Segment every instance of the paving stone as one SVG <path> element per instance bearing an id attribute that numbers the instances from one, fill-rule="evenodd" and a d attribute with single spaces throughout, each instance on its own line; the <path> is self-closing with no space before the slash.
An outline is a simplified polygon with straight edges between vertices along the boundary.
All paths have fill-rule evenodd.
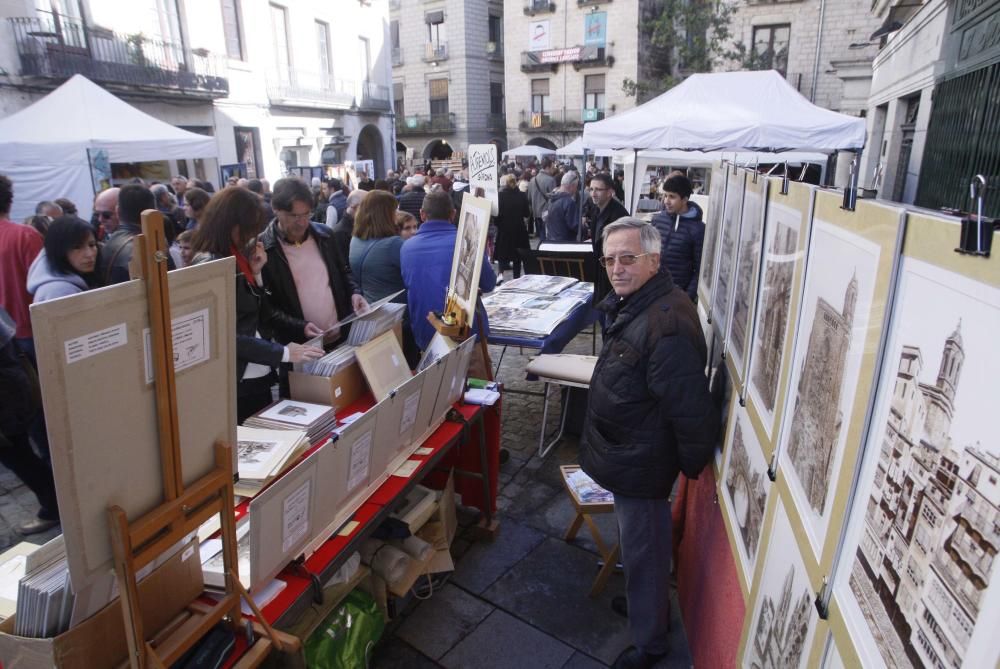
<path id="1" fill-rule="evenodd" d="M 575 510 L 566 491 L 561 495 L 555 496 L 548 504 L 541 508 L 526 521 L 529 525 L 538 529 L 558 540 L 562 540 L 575 516 Z M 618 539 L 618 529 L 616 517 L 613 513 L 592 516 L 600 531 L 602 537 L 608 546 L 614 545 Z M 571 544 L 597 554 L 597 547 L 586 524 L 583 524 Z"/>
<path id="2" fill-rule="evenodd" d="M 613 574 L 604 590 L 596 599 L 587 596 L 596 571 L 593 554 L 555 539 L 547 538 L 530 554 L 483 593 L 485 599 L 576 649 L 609 664 L 630 644 L 626 621 L 611 610 L 610 601 L 614 595 L 623 594 L 624 578 Z"/>
<path id="3" fill-rule="evenodd" d="M 522 520 L 532 515 L 541 507 L 548 503 L 555 495 L 559 494 L 560 490 L 548 484 L 535 481 L 518 490 L 516 495 L 511 495 L 512 502 L 505 511 L 506 516 L 513 519 Z"/>
<path id="4" fill-rule="evenodd" d="M 499 534 L 494 541 L 479 541 L 469 549 L 458 564 L 452 582 L 476 594 L 481 593 L 488 587 L 533 550 L 544 538 L 543 534 L 536 530 L 506 518 L 501 522 Z"/>
<path id="5" fill-rule="evenodd" d="M 573 653 L 572 648 L 502 611 L 496 610 L 481 625 L 441 659 L 441 664 L 447 668 L 461 669 L 485 667 L 492 669 L 557 669 L 563 666 Z"/>
<path id="6" fill-rule="evenodd" d="M 435 668 L 440 666 L 423 655 L 400 639 L 394 636 L 390 636 L 381 641 L 376 648 L 371 665 L 375 669 L 422 669 Z"/>
<path id="7" fill-rule="evenodd" d="M 576 652 L 567 662 L 562 669 L 604 669 L 608 666 L 580 652 Z"/>
<path id="8" fill-rule="evenodd" d="M 435 593 L 429 600 L 422 602 L 398 629 L 397 636 L 431 659 L 438 660 L 470 633 L 492 612 L 493 607 L 472 595 L 448 583 L 443 589 Z"/>

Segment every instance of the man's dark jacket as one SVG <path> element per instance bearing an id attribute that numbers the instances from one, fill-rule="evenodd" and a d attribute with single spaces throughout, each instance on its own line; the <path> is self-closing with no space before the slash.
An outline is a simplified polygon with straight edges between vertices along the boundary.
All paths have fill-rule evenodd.
<path id="1" fill-rule="evenodd" d="M 694 203 L 688 203 L 691 210 L 695 212 L 695 216 L 678 218 L 665 212 L 661 212 L 653 217 L 651 222 L 661 234 L 661 270 L 668 270 L 675 284 L 680 287 L 688 294 L 693 302 L 696 298 L 705 230 L 700 207 Z"/>
<path id="2" fill-rule="evenodd" d="M 551 196 L 546 219 L 546 241 L 553 242 L 569 242 L 577 240 L 580 221 L 580 210 L 576 195 L 565 192 L 557 189 Z"/>
<path id="3" fill-rule="evenodd" d="M 591 382 L 587 415 L 581 440 L 580 463 L 584 471 L 607 490 L 626 497 L 647 498 L 667 498 L 679 471 L 694 479 L 713 456 L 720 419 L 709 392 L 704 370 L 708 353 L 695 306 L 667 275 L 660 272 L 623 301 L 612 293 L 600 306 L 609 313 L 609 324 Z"/>
<path id="4" fill-rule="evenodd" d="M 306 324 L 290 267 L 279 239 L 280 232 L 274 219 L 259 237 L 267 253 L 268 259 L 262 271 L 265 286 L 270 294 L 270 302 L 276 312 L 273 322 L 275 339 L 283 343 L 305 341 L 304 329 Z M 339 320 L 345 318 L 353 312 L 351 296 L 361 292 L 355 283 L 347 261 L 339 250 L 330 229 L 323 225 L 311 223 L 308 234 L 314 238 L 326 266 Z"/>
<path id="5" fill-rule="evenodd" d="M 419 223 L 420 221 L 420 212 L 426 192 L 423 187 L 418 187 L 401 193 L 398 199 L 398 208 L 413 215 Z"/>
<path id="6" fill-rule="evenodd" d="M 601 238 L 603 230 L 607 225 L 630 214 L 617 199 L 612 198 L 603 210 L 599 210 L 595 204 L 593 208 L 594 216 L 591 220 L 592 242 L 595 256 L 595 263 L 603 254 L 603 242 Z M 598 264 L 596 268 L 595 279 L 594 305 L 598 304 L 607 296 L 611 289 L 611 284 L 605 269 Z"/>

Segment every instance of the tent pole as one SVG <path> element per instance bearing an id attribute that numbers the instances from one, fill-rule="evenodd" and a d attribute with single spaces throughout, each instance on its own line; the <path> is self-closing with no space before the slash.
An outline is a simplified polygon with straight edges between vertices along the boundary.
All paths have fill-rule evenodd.
<path id="1" fill-rule="evenodd" d="M 631 215 L 635 215 L 635 211 L 637 204 L 635 197 L 637 186 L 638 149 L 633 149 L 634 155 L 633 170 L 633 174 L 629 197 L 630 197 L 630 205 L 629 210 Z"/>

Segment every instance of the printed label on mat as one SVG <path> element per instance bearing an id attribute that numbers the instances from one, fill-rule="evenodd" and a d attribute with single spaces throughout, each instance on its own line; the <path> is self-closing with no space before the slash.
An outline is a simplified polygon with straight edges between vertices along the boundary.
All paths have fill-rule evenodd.
<path id="1" fill-rule="evenodd" d="M 174 366 L 175 374 L 209 359 L 210 351 L 209 309 L 208 308 L 172 319 L 172 331 Z M 146 327 L 143 331 L 144 343 L 144 352 L 146 383 L 149 384 L 153 382 L 151 330 Z"/>
<path id="2" fill-rule="evenodd" d="M 309 522 L 309 506 L 311 481 L 306 481 L 303 485 L 286 497 L 283 504 L 282 552 L 287 552 L 308 533 Z"/>
<path id="3" fill-rule="evenodd" d="M 368 477 L 372 445 L 372 431 L 369 431 L 364 434 L 359 436 L 353 445 L 351 450 L 351 454 L 348 485 L 348 490 L 352 491 L 359 485 L 365 482 Z"/>
<path id="4" fill-rule="evenodd" d="M 68 340 L 64 344 L 67 364 L 71 364 L 87 358 L 127 344 L 127 330 L 125 322 L 120 324 Z"/>

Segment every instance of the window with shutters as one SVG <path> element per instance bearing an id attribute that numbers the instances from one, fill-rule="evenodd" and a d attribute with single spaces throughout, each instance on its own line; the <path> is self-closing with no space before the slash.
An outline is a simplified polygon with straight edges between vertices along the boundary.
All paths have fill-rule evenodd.
<path id="1" fill-rule="evenodd" d="M 393 86 L 394 108 L 397 119 L 401 119 L 405 117 L 404 94 L 404 86 L 402 82 L 394 82 Z"/>
<path id="2" fill-rule="evenodd" d="M 585 110 L 594 110 L 599 117 L 603 117 L 605 106 L 605 74 L 600 74 L 596 75 L 587 75 L 584 79 L 584 90 L 585 94 L 584 107 Z"/>
<path id="3" fill-rule="evenodd" d="M 228 57 L 241 60 L 244 59 L 242 27 L 240 17 L 239 0 L 221 0 L 223 24 L 226 47 Z"/>
<path id="4" fill-rule="evenodd" d="M 504 114 L 504 84 L 501 82 L 490 82 L 490 96 L 491 114 Z"/>
<path id="5" fill-rule="evenodd" d="M 330 47 L 330 29 L 327 23 L 320 21 L 315 22 L 316 27 L 318 54 L 319 59 L 321 82 L 324 87 L 332 87 L 332 59 Z"/>
<path id="6" fill-rule="evenodd" d="M 425 20 L 428 30 L 428 43 L 432 44 L 436 49 L 446 44 L 446 37 L 444 15 L 443 11 L 428 12 L 425 16 Z"/>
<path id="7" fill-rule="evenodd" d="M 531 110 L 533 114 L 547 114 L 550 109 L 550 81 L 547 79 L 533 79 L 531 82 Z"/>
<path id="8" fill-rule="evenodd" d="M 428 82 L 429 86 L 429 92 L 430 112 L 432 116 L 446 114 L 449 112 L 448 91 L 448 79 L 433 79 Z"/>
<path id="9" fill-rule="evenodd" d="M 271 24 L 276 72 L 279 79 L 282 83 L 287 84 L 291 82 L 289 45 L 287 29 L 287 8 L 272 4 L 270 8 Z"/>
<path id="10" fill-rule="evenodd" d="M 785 24 L 781 25 L 769 25 L 757 26 L 753 28 L 752 69 L 758 70 L 775 69 L 784 76 L 787 74 L 788 55 L 790 35 L 790 25 Z"/>

